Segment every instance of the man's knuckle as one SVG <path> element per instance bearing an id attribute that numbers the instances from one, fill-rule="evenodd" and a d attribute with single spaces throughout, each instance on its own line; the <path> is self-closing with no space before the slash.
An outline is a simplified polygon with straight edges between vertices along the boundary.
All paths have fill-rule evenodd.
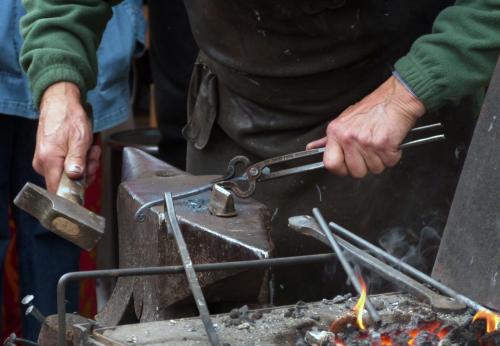
<path id="1" fill-rule="evenodd" d="M 358 142 L 361 146 L 366 147 L 370 147 L 374 146 L 374 143 L 371 136 L 366 134 L 361 134 L 363 135 L 358 136 Z"/>
<path id="2" fill-rule="evenodd" d="M 338 124 L 337 126 L 336 122 L 331 122 L 327 127 L 326 134 L 327 132 L 327 136 L 333 136 L 337 133 L 338 129 Z"/>
<path id="3" fill-rule="evenodd" d="M 349 145 L 357 141 L 358 141 L 358 137 L 356 133 L 353 131 L 352 131 L 346 130 L 348 131 L 343 131 L 339 136 L 342 142 L 345 144 Z"/>
<path id="4" fill-rule="evenodd" d="M 390 149 L 390 138 L 389 136 L 381 135 L 383 136 L 378 136 L 378 137 L 374 139 L 373 144 L 374 148 L 375 148 L 378 150 L 385 150 Z"/>
<path id="5" fill-rule="evenodd" d="M 341 167 L 341 162 L 338 160 L 327 158 L 324 159 L 324 164 L 325 168 L 329 171 L 334 172 L 338 171 Z"/>
<path id="6" fill-rule="evenodd" d="M 387 166 L 389 167 L 393 167 L 400 161 L 401 157 L 401 153 L 395 153 L 397 154 L 390 155 L 386 163 Z"/>

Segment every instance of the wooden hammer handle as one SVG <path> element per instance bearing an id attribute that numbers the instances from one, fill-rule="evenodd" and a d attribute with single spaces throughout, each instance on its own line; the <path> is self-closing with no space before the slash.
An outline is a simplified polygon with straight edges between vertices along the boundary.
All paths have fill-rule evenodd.
<path id="1" fill-rule="evenodd" d="M 80 205 L 83 205 L 84 201 L 85 183 L 85 178 L 79 179 L 73 179 L 69 178 L 65 172 L 63 172 L 56 194 L 71 201 Z"/>

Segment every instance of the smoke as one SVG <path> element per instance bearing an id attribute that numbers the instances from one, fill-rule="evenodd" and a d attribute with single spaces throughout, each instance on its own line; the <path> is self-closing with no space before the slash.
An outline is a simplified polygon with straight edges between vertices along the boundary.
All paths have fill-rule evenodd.
<path id="1" fill-rule="evenodd" d="M 399 258 L 403 261 L 426 273 L 430 272 L 439 246 L 440 238 L 438 231 L 434 228 L 429 226 L 426 226 L 417 233 L 410 229 L 400 228 L 393 228 L 384 233 L 379 239 L 379 246 L 392 255 Z"/>
<path id="2" fill-rule="evenodd" d="M 438 250 L 441 237 L 440 234 L 441 227 L 435 227 L 427 225 L 415 232 L 412 228 L 398 227 L 394 227 L 389 229 L 382 233 L 378 240 L 378 245 L 387 252 L 423 272 L 430 273 L 432 269 Z M 363 274 L 369 285 L 371 293 L 384 292 L 396 289 L 394 285 L 381 278 L 376 274 L 365 270 Z"/>

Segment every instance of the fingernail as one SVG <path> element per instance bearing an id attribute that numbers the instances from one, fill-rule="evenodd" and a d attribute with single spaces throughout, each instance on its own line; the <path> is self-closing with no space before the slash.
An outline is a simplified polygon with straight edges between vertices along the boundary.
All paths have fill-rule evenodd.
<path id="1" fill-rule="evenodd" d="M 82 171 L 82 170 L 81 166 L 80 166 L 76 164 L 72 164 L 69 168 L 69 172 L 72 173 L 81 173 Z"/>

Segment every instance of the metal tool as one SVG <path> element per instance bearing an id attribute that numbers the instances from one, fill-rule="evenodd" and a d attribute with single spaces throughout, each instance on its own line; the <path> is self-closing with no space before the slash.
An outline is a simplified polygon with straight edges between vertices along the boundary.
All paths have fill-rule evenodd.
<path id="1" fill-rule="evenodd" d="M 92 249 L 100 239 L 104 233 L 105 225 L 105 219 L 83 207 L 84 184 L 82 180 L 72 180 L 64 172 L 63 174 L 56 194 L 51 193 L 44 189 L 31 183 L 26 183 L 14 200 L 15 205 L 24 210 L 39 220 L 42 225 L 54 233 L 88 251 Z"/>
<path id="2" fill-rule="evenodd" d="M 357 292 L 361 296 L 362 294 L 362 288 L 360 282 L 348 260 L 346 258 L 343 252 L 339 246 L 335 238 L 333 237 L 327 224 L 318 208 L 314 208 L 312 211 L 315 218 L 326 237 L 330 245 L 334 251 L 337 257 L 340 262 L 353 286 Z M 381 319 L 377 311 L 372 304 L 369 298 L 367 296 L 365 305 L 373 322 L 378 323 Z"/>
<path id="3" fill-rule="evenodd" d="M 29 295 L 24 296 L 21 301 L 21 304 L 26 306 L 27 305 L 28 305 L 34 301 L 34 295 L 29 294 Z"/>
<path id="4" fill-rule="evenodd" d="M 204 296 L 194 269 L 192 261 L 183 236 L 177 220 L 171 193 L 165 193 L 164 197 L 165 203 L 165 209 L 169 218 L 166 218 L 167 226 L 167 230 L 169 225 L 174 235 L 186 274 L 193 296 L 195 302 L 206 330 L 210 343 L 215 346 L 221 345 L 218 336 L 211 319 Z"/>
<path id="5" fill-rule="evenodd" d="M 315 156 L 324 153 L 325 147 L 315 149 L 292 153 L 264 160 L 254 164 L 250 164 L 250 160 L 245 156 L 237 156 L 230 160 L 225 175 L 215 180 L 208 184 L 195 189 L 172 195 L 174 200 L 185 198 L 210 190 L 214 184 L 218 184 L 231 191 L 241 198 L 248 198 L 254 194 L 256 187 L 256 183 L 284 177 L 287 176 L 316 170 L 323 169 L 324 165 L 322 161 L 312 163 L 296 167 L 274 171 L 270 170 L 272 166 Z M 444 133 L 414 140 L 403 143 L 399 148 L 404 149 L 415 147 L 426 144 L 446 140 Z M 144 220 L 144 211 L 151 207 L 162 203 L 164 199 L 156 199 L 141 206 L 135 214 L 136 221 L 141 222 Z M 442 129 L 443 125 L 440 123 L 436 123 L 413 128 L 410 133 L 419 133 L 432 130 Z M 237 169 L 238 165 L 242 167 L 244 171 L 241 175 L 237 175 Z"/>
<path id="6" fill-rule="evenodd" d="M 25 314 L 27 317 L 28 315 L 32 316 L 40 322 L 40 324 L 44 324 L 46 320 L 46 317 L 33 305 L 31 305 L 26 309 Z"/>
<path id="7" fill-rule="evenodd" d="M 333 234 L 333 237 L 344 251 L 346 251 L 354 260 L 357 264 L 376 273 L 388 281 L 393 283 L 404 291 L 412 294 L 421 300 L 427 303 L 437 310 L 444 312 L 451 312 L 462 311 L 467 307 L 459 301 L 438 294 L 410 277 L 372 256 L 365 251 L 357 247 L 343 239 Z M 313 237 L 327 245 L 331 244 L 316 222 L 310 216 L 297 216 L 289 219 L 289 225 L 292 229 L 309 236 Z"/>
<path id="8" fill-rule="evenodd" d="M 211 214 L 221 217 L 233 217 L 237 215 L 234 203 L 234 198 L 233 194 L 229 191 L 225 189 L 221 186 L 216 183 L 213 187 L 211 197 L 208 207 Z"/>
<path id="9" fill-rule="evenodd" d="M 360 237 L 349 231 L 345 228 L 331 221 L 328 225 L 340 235 L 346 238 L 360 246 L 367 249 L 373 253 L 394 265 L 399 269 L 437 289 L 447 295 L 475 310 L 482 310 L 489 311 L 487 308 L 467 297 L 459 293 L 406 263 Z"/>
<path id="10" fill-rule="evenodd" d="M 39 345 L 39 344 L 33 341 L 18 337 L 17 336 L 15 333 L 11 333 L 8 338 L 4 340 L 3 345 L 4 346 L 14 346 L 18 345 L 18 343 L 22 344 L 31 345 Z"/>
<path id="11" fill-rule="evenodd" d="M 247 198 L 253 195 L 255 191 L 257 182 L 262 182 L 275 179 L 325 168 L 322 159 L 321 161 L 290 168 L 286 168 L 281 170 L 273 171 L 272 166 L 325 153 L 325 147 L 315 149 L 292 153 L 264 160 L 246 167 L 245 171 L 241 176 L 232 178 L 227 180 L 219 182 L 219 184 L 229 189 L 239 197 L 243 198 Z M 446 135 L 440 134 L 429 137 L 418 139 L 404 143 L 400 147 L 400 149 L 405 149 L 444 140 Z M 229 165 L 243 164 L 249 160 L 244 156 L 237 156 L 230 161 Z M 426 126 L 425 130 L 436 128 L 438 124 Z M 424 131 L 420 128 L 416 128 L 417 132 Z"/>

